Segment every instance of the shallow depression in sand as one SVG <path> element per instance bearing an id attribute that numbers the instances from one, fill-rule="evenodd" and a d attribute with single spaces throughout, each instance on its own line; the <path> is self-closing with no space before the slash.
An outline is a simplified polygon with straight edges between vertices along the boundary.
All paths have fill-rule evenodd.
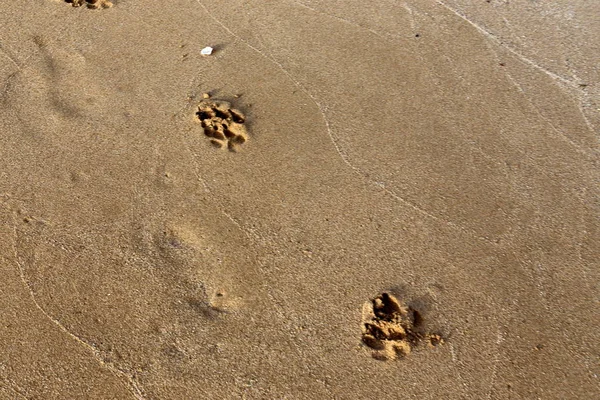
<path id="1" fill-rule="evenodd" d="M 85 6 L 92 9 L 109 8 L 113 6 L 112 2 L 108 0 L 65 0 L 65 2 L 70 4 L 74 7 L 78 7 Z"/>
<path id="2" fill-rule="evenodd" d="M 422 329 L 423 317 L 419 311 L 403 304 L 394 295 L 383 293 L 365 304 L 363 311 L 362 342 L 373 350 L 372 357 L 382 360 L 388 360 L 409 355 L 414 348 L 423 344 L 431 346 L 436 346 L 444 342 L 440 335 L 428 333 Z"/>
<path id="3" fill-rule="evenodd" d="M 227 148 L 232 151 L 237 151 L 238 146 L 246 142 L 248 138 L 247 130 L 245 125 L 246 119 L 245 115 L 240 111 L 232 107 L 231 103 L 219 100 L 212 101 L 203 101 L 198 106 L 198 110 L 195 115 L 202 125 L 205 135 L 210 138 L 210 142 L 216 147 L 221 148 Z"/>

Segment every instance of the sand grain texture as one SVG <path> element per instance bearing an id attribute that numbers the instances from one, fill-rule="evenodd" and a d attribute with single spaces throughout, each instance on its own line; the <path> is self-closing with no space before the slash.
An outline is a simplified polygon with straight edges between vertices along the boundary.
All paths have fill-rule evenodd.
<path id="1" fill-rule="evenodd" d="M 593 2 L 467 1 L 382 1 L 371 7 L 360 1 L 123 0 L 106 9 L 92 10 L 55 0 L 0 3 L 0 266 L 4 279 L 0 289 L 0 399 L 236 399 L 365 399 L 554 399 L 599 397 L 598 295 L 600 247 L 600 145 L 599 6 Z M 397 360 L 377 361 L 362 341 L 362 304 L 388 291 L 421 316 L 422 331 L 440 334 L 444 345 L 418 348 Z M 237 152 L 222 151 L 211 144 L 195 115 L 205 92 L 244 111 L 247 140 Z M 211 56 L 199 55 L 205 45 L 216 49 Z"/>

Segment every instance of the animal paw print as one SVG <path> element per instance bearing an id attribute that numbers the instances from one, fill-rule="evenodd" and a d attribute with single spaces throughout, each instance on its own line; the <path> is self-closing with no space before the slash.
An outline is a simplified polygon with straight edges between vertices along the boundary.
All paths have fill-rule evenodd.
<path id="1" fill-rule="evenodd" d="M 248 138 L 248 134 L 244 124 L 246 119 L 244 114 L 239 110 L 232 108 L 231 103 L 224 101 L 217 100 L 213 101 L 204 101 L 199 104 L 196 116 L 200 122 L 204 130 L 204 134 L 209 137 L 212 144 L 220 149 L 226 147 L 232 151 L 237 151 L 238 146 L 246 142 Z"/>
<path id="2" fill-rule="evenodd" d="M 91 9 L 108 8 L 112 7 L 113 5 L 112 1 L 106 0 L 65 0 L 65 2 L 69 3 L 74 7 L 86 6 Z"/>
<path id="3" fill-rule="evenodd" d="M 444 342 L 439 335 L 422 332 L 423 317 L 417 310 L 403 305 L 394 295 L 383 293 L 365 304 L 363 311 L 362 342 L 373 350 L 373 357 L 380 360 L 389 360 L 409 355 L 413 349 L 423 343 L 435 346 Z"/>

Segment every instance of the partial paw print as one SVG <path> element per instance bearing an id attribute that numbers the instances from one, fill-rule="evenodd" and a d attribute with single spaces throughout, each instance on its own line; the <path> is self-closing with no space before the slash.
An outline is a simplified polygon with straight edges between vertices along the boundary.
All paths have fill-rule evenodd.
<path id="1" fill-rule="evenodd" d="M 440 335 L 423 332 L 423 317 L 420 312 L 403 304 L 394 295 L 383 293 L 364 305 L 363 312 L 362 339 L 363 343 L 373 350 L 373 357 L 380 360 L 391 360 L 409 355 L 414 348 L 422 344 L 436 346 L 444 342 Z"/>
<path id="2" fill-rule="evenodd" d="M 198 106 L 198 110 L 195 115 L 200 122 L 206 136 L 210 138 L 211 143 L 218 148 L 227 148 L 232 151 L 237 151 L 239 146 L 247 141 L 248 135 L 245 124 L 246 118 L 242 112 L 232 107 L 229 102 L 217 100 L 207 100 L 201 102 Z"/>
<path id="3" fill-rule="evenodd" d="M 74 7 L 77 7 L 86 6 L 91 9 L 109 8 L 113 6 L 112 2 L 108 0 L 65 0 L 65 2 L 70 4 Z"/>

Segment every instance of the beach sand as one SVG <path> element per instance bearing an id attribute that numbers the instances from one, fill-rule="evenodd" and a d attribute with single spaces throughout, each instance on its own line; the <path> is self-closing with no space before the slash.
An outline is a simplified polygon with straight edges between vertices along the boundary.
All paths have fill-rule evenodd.
<path id="1" fill-rule="evenodd" d="M 61 0 L 0 1 L 0 399 L 591 399 L 600 397 L 599 295 L 600 269 L 600 5 L 592 1 L 458 0 L 366 3 L 355 0 L 172 0 L 114 0 L 111 8 L 74 7 Z M 211 56 L 199 53 L 206 46 L 214 47 Z"/>

